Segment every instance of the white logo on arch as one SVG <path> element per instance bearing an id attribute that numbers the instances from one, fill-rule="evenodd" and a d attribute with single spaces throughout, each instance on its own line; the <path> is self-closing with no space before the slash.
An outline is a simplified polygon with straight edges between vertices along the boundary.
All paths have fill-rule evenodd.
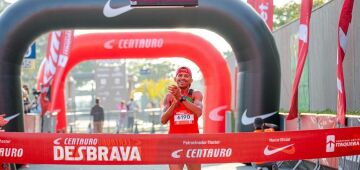
<path id="1" fill-rule="evenodd" d="M 273 112 L 261 115 L 250 117 L 247 116 L 247 108 L 242 115 L 241 121 L 243 125 L 248 125 L 253 124 L 253 123 L 256 118 L 260 118 L 265 119 L 272 116 L 273 115 L 274 115 L 278 112 Z"/>
<path id="2" fill-rule="evenodd" d="M 217 121 L 222 121 L 224 120 L 224 116 L 219 115 L 219 112 L 222 110 L 226 109 L 227 107 L 228 106 L 225 105 L 217 107 L 210 111 L 209 116 L 210 120 Z"/>
<path id="3" fill-rule="evenodd" d="M 56 145 L 60 145 L 60 140 L 63 138 L 58 138 L 56 139 L 52 142 Z"/>
<path id="4" fill-rule="evenodd" d="M 107 49 L 113 49 L 115 45 L 115 40 L 113 39 L 111 40 L 109 40 L 104 43 L 104 48 Z"/>
<path id="5" fill-rule="evenodd" d="M 127 12 L 131 10 L 132 9 L 134 9 L 129 5 L 118 8 L 112 8 L 110 5 L 111 0 L 107 0 L 109 1 L 105 4 L 103 11 L 104 16 L 108 17 L 109 18 L 115 17 Z"/>

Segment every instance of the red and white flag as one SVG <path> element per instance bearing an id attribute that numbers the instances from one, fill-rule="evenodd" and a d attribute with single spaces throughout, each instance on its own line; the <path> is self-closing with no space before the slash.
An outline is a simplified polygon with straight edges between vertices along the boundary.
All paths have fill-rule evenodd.
<path id="1" fill-rule="evenodd" d="M 247 2 L 254 8 L 267 24 L 270 30 L 272 31 L 273 29 L 273 17 L 274 9 L 273 0 L 248 0 Z"/>
<path id="2" fill-rule="evenodd" d="M 310 20 L 312 8 L 313 1 L 311 0 L 302 0 L 301 5 L 300 21 L 299 32 L 299 39 L 298 54 L 298 58 L 296 72 L 292 88 L 292 93 L 291 97 L 289 115 L 287 116 L 287 120 L 295 119 L 298 115 L 298 88 L 306 58 L 308 52 L 310 27 Z"/>
<path id="3" fill-rule="evenodd" d="M 345 125 L 346 103 L 346 96 L 344 83 L 344 79 L 343 68 L 342 64 L 345 57 L 345 53 L 348 37 L 347 35 L 349 26 L 351 22 L 352 18 L 352 13 L 354 0 L 345 0 L 343 4 L 339 21 L 338 32 L 338 42 L 337 63 L 337 93 L 338 91 L 337 100 L 337 120 L 339 124 L 344 125 Z"/>
<path id="4" fill-rule="evenodd" d="M 48 43 L 47 52 L 45 57 L 39 69 L 37 80 L 37 88 L 39 89 L 41 83 L 44 87 L 48 88 L 50 87 L 52 80 L 53 80 L 58 68 L 60 67 L 60 68 L 66 65 L 68 58 L 67 58 L 70 50 L 73 37 L 73 31 L 54 31 L 49 34 L 48 39 Z M 71 35 L 70 37 L 68 36 Z"/>
<path id="5" fill-rule="evenodd" d="M 38 75 L 37 80 L 37 89 L 43 93 L 47 93 L 51 86 L 51 98 L 53 97 L 52 94 L 56 94 L 57 89 L 58 90 L 57 86 L 58 82 L 53 82 L 60 78 L 56 78 L 57 75 L 61 75 L 63 69 L 66 65 L 68 60 L 68 56 L 70 52 L 73 39 L 73 30 L 68 30 L 64 31 L 55 31 L 50 33 L 48 39 L 48 46 L 46 56 L 42 62 L 41 66 L 40 66 Z M 46 110 L 52 111 L 52 108 L 48 100 L 44 98 L 47 95 L 40 95 L 40 101 L 43 103 L 44 107 L 42 105 L 42 113 Z M 40 85 L 44 86 L 40 89 Z M 44 105 L 50 105 L 48 107 Z"/>

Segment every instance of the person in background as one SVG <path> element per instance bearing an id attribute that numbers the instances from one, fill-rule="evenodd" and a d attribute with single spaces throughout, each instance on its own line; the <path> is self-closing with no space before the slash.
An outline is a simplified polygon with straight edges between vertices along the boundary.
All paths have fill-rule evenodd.
<path id="1" fill-rule="evenodd" d="M 22 91 L 23 103 L 24 112 L 25 114 L 30 113 L 31 103 L 29 97 L 29 89 L 27 85 L 23 85 Z"/>
<path id="2" fill-rule="evenodd" d="M 130 98 L 130 100 L 127 104 L 126 106 L 128 115 L 127 113 L 128 118 L 127 125 L 128 130 L 131 132 L 133 131 L 134 121 L 136 113 L 138 109 L 138 105 L 136 103 L 133 98 Z"/>
<path id="3" fill-rule="evenodd" d="M 278 130 L 278 126 L 274 124 L 269 123 L 265 123 L 263 119 L 261 118 L 256 118 L 253 125 L 254 127 L 254 132 L 258 133 L 265 132 L 274 132 L 277 128 Z M 257 170 L 262 170 L 264 167 L 270 170 L 278 170 L 278 166 L 277 166 L 276 162 L 252 162 L 253 167 L 257 168 Z"/>
<path id="4" fill-rule="evenodd" d="M 122 100 L 118 105 L 119 106 L 117 106 L 120 111 L 119 116 L 118 126 L 117 133 L 120 133 L 118 132 L 123 131 L 126 126 L 127 118 L 127 110 L 126 106 L 125 101 Z"/>
<path id="5" fill-rule="evenodd" d="M 48 108 L 50 104 L 50 102 L 47 94 L 48 92 L 48 88 L 44 87 L 46 86 L 42 84 L 40 84 L 40 89 L 39 100 L 41 109 L 40 113 L 41 119 L 41 132 L 44 132 L 45 128 L 44 125 L 45 127 L 45 117 L 48 112 Z"/>
<path id="6" fill-rule="evenodd" d="M 202 102 L 203 96 L 201 92 L 196 90 L 190 89 L 192 81 L 192 74 L 191 70 L 187 67 L 181 67 L 177 69 L 174 79 L 177 85 L 173 85 L 168 87 L 168 93 L 165 98 L 164 102 L 164 106 L 163 113 L 161 117 L 161 123 L 164 124 L 170 122 L 169 134 L 178 134 L 195 133 L 199 133 L 198 124 L 198 119 L 202 114 Z M 184 164 L 170 164 L 169 166 L 170 170 L 181 170 L 184 168 Z M 201 170 L 201 164 L 186 164 L 188 170 Z"/>
<path id="7" fill-rule="evenodd" d="M 255 132 L 272 132 L 278 129 L 278 126 L 275 124 L 267 123 L 266 124 L 262 118 L 256 118 L 254 121 L 254 126 Z"/>
<path id="8" fill-rule="evenodd" d="M 100 99 L 98 98 L 95 99 L 95 104 L 91 109 L 90 115 L 94 116 L 93 117 L 94 133 L 102 133 L 103 128 L 104 116 L 104 111 L 102 106 L 100 106 Z"/>
<path id="9" fill-rule="evenodd" d="M 32 103 L 30 108 L 30 112 L 33 113 L 40 114 L 41 112 L 41 108 L 39 99 L 39 95 L 37 93 L 35 96 L 34 94 L 34 99 Z"/>

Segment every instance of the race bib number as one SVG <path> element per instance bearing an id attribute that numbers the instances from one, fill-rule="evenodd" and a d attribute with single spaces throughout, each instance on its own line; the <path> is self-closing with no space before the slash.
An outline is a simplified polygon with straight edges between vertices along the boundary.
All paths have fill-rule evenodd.
<path id="1" fill-rule="evenodd" d="M 179 112 L 175 114 L 174 119 L 175 125 L 179 125 L 192 124 L 194 123 L 194 115 L 192 114 Z"/>

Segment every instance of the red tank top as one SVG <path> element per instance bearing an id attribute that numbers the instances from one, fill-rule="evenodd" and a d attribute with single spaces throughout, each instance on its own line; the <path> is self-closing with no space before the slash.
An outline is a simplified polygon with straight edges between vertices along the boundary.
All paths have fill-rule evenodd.
<path id="1" fill-rule="evenodd" d="M 196 115 L 188 110 L 182 102 L 179 102 L 178 106 L 174 109 L 172 116 L 170 118 L 170 125 L 169 134 L 189 133 L 199 133 L 198 126 L 198 122 L 197 124 L 198 119 L 197 115 Z"/>

